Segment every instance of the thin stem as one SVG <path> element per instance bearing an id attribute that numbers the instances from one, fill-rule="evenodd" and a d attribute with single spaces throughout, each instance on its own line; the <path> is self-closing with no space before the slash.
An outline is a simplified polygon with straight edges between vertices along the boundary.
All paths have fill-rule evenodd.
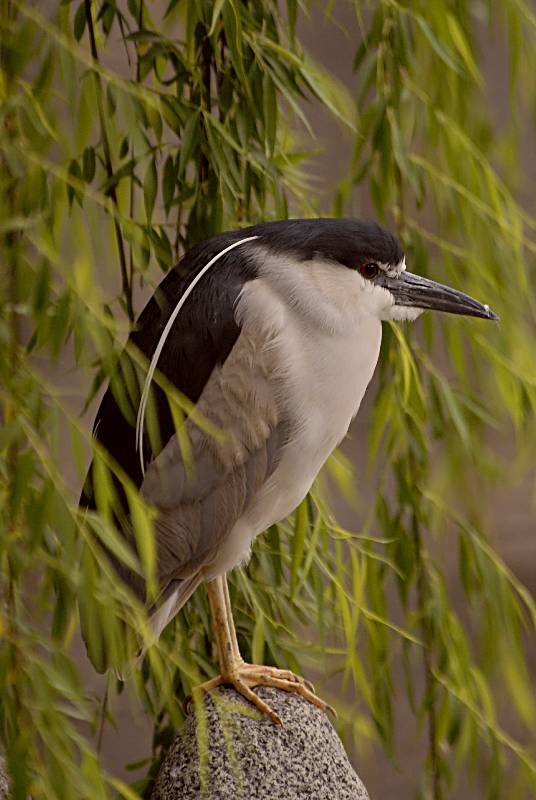
<path id="1" fill-rule="evenodd" d="M 201 57 L 202 77 L 202 102 L 208 112 L 211 113 L 211 77 L 212 53 L 211 42 L 206 35 L 202 45 Z M 199 166 L 199 178 L 201 187 L 208 178 L 209 168 L 209 162 L 204 152 L 201 156 Z"/>
<path id="2" fill-rule="evenodd" d="M 433 672 L 432 653 L 434 640 L 433 632 L 428 615 L 428 604 L 430 597 L 430 590 L 425 560 L 425 551 L 418 522 L 416 507 L 414 505 L 413 532 L 413 539 L 416 557 L 417 591 L 417 601 L 420 614 L 420 627 L 423 644 L 422 652 L 425 677 L 425 694 L 427 709 L 429 759 L 432 783 L 432 800 L 442 800 L 443 796 L 437 736 L 437 712 L 436 703 L 437 683 Z M 400 109 L 395 107 L 391 74 L 399 68 L 394 59 L 391 37 L 394 26 L 393 10 L 389 9 L 385 16 L 382 34 L 382 54 L 379 87 L 378 91 L 383 95 L 387 108 L 387 114 L 391 113 L 395 118 Z M 404 178 L 399 166 L 395 161 L 394 170 L 396 192 L 395 221 L 399 238 L 403 241 L 406 230 Z"/>
<path id="3" fill-rule="evenodd" d="M 108 706 L 111 673 L 109 671 L 106 677 L 106 683 L 105 690 L 99 712 L 99 725 L 97 737 L 97 752 L 100 756 L 102 749 L 103 739 L 105 724 L 107 718 L 106 714 Z"/>
<path id="4" fill-rule="evenodd" d="M 114 173 L 111 154 L 111 149 L 107 130 L 102 88 L 100 76 L 97 72 L 94 72 L 99 117 L 105 164 L 106 174 L 111 185 L 109 192 L 115 207 L 119 208 L 116 189 L 112 182 Z M 124 243 L 121 229 L 118 221 L 114 218 L 114 227 L 119 255 L 122 280 L 122 289 L 127 308 L 127 312 L 130 320 L 134 320 L 132 297 L 132 288 L 128 274 Z M 85 0 L 85 10 L 90 42 L 91 53 L 94 61 L 100 64 L 96 43 L 91 7 L 91 0 Z"/>
<path id="5" fill-rule="evenodd" d="M 19 251 L 20 234 L 9 230 L 0 239 L 0 254 L 3 250 L 3 259 L 8 271 L 6 283 L 6 319 L 9 335 L 7 358 L 10 377 L 14 382 L 11 391 L 14 396 L 18 393 L 17 377 L 20 373 L 21 349 L 21 325 L 17 306 L 19 295 Z M 14 676 L 19 675 L 21 651 L 19 637 L 17 600 L 18 592 L 17 576 L 13 569 L 8 545 L 5 561 L 6 579 L 0 582 L 4 597 L 0 597 L 0 602 L 5 602 L 7 625 L 9 632 L 7 638 L 10 643 L 9 656 L 9 672 Z M 19 464 L 19 445 L 17 438 L 9 444 L 6 457 L 8 497 L 6 519 L 7 539 L 14 541 L 19 517 L 15 500 L 16 482 Z M 13 701 L 13 739 L 20 738 L 20 733 L 29 722 L 21 695 L 20 684 L 13 679 L 11 690 Z M 9 162 L 4 155 L 0 161 L 0 169 L 6 176 L 5 201 L 9 219 L 17 213 L 16 178 L 11 171 Z M 3 77 L 6 97 L 11 95 L 15 78 L 10 69 L 8 49 L 12 42 L 6 45 L 0 36 L 0 71 Z M 13 109 L 5 115 L 3 134 L 8 141 L 15 142 L 18 132 L 16 115 Z M 0 7 L 0 22 L 7 31 L 15 15 L 13 4 L 9 0 L 5 0 Z M 16 399 L 5 400 L 2 410 L 3 420 L 6 425 L 17 419 L 18 409 Z M 21 559 L 22 553 L 19 548 L 17 557 Z"/>
<path id="6" fill-rule="evenodd" d="M 418 522 L 416 506 L 414 508 L 413 531 L 413 539 L 416 557 L 417 591 L 417 601 L 420 614 L 420 627 L 423 644 L 422 652 L 425 677 L 425 694 L 427 710 L 429 759 L 432 783 L 432 800 L 442 800 L 443 794 L 441 779 L 440 760 L 437 738 L 437 710 L 436 705 L 437 683 L 433 672 L 432 655 L 434 640 L 433 632 L 428 615 L 428 605 L 430 597 L 430 590 L 425 560 L 426 555 Z M 394 59 L 391 37 L 394 24 L 393 12 L 389 9 L 385 17 L 382 34 L 382 61 L 381 80 L 379 90 L 386 102 L 387 114 L 391 113 L 395 118 L 399 108 L 395 108 L 391 74 L 399 68 Z M 404 179 L 399 166 L 395 161 L 394 170 L 396 192 L 395 221 L 399 237 L 403 242 L 406 229 Z"/>
<path id="7" fill-rule="evenodd" d="M 433 632 L 428 615 L 428 605 L 430 597 L 430 589 L 426 568 L 424 548 L 421 535 L 417 521 L 414 519 L 413 530 L 413 539 L 416 557 L 417 587 L 417 600 L 420 613 L 420 627 L 423 644 L 422 652 L 425 677 L 425 696 L 427 701 L 428 739 L 429 754 L 431 769 L 433 800 L 443 800 L 443 793 L 441 781 L 440 766 L 437 738 L 437 715 L 436 704 L 437 682 L 433 670 L 432 658 Z"/>
<path id="8" fill-rule="evenodd" d="M 17 245 L 20 234 L 9 230 L 4 236 L 5 263 L 8 269 L 7 282 L 7 311 L 9 334 L 8 357 L 12 376 L 16 376 L 19 372 L 21 330 L 19 314 L 17 310 L 18 294 L 18 260 Z M 10 217 L 14 215 L 16 210 L 15 179 L 10 170 L 8 161 L 4 157 L 0 166 L 7 177 L 7 188 L 5 194 L 6 203 Z M 4 77 L 6 94 L 10 95 L 13 79 L 8 68 L 7 48 L 0 37 L 0 69 Z M 17 137 L 17 119 L 15 113 L 12 109 L 6 116 L 4 122 L 4 134 L 6 139 L 13 142 Z M 11 477 L 16 475 L 18 448 L 16 442 L 11 444 L 8 449 L 7 460 L 9 466 L 8 473 Z M 10 0 L 6 0 L 1 6 L 7 29 L 13 17 L 13 6 Z M 16 409 L 11 403 L 4 408 L 4 415 L 6 423 L 17 415 Z M 15 521 L 13 511 L 10 527 L 14 529 Z"/>
<path id="9" fill-rule="evenodd" d="M 130 205 L 129 214 L 131 221 L 134 217 L 135 205 L 135 188 L 134 171 L 132 171 L 130 185 Z M 129 279 L 131 290 L 133 286 L 134 272 L 134 249 L 131 242 L 129 256 Z M 143 22 L 144 0 L 139 0 L 138 19 L 138 32 L 142 30 Z M 139 86 L 141 77 L 139 51 L 135 44 L 136 60 L 136 82 Z M 132 145 L 131 150 L 133 163 L 135 155 L 134 148 Z"/>
<path id="10" fill-rule="evenodd" d="M 196 84 L 192 92 L 192 100 L 194 105 L 198 105 L 210 114 L 212 108 L 211 97 L 211 77 L 213 62 L 212 44 L 209 38 L 207 29 L 198 28 L 196 32 L 196 41 L 198 58 L 201 72 L 201 82 Z M 205 185 L 209 177 L 210 165 L 207 155 L 202 151 L 199 159 L 198 174 L 198 190 L 196 202 L 202 202 L 207 190 Z M 174 248 L 176 258 L 179 259 L 180 232 L 182 213 L 181 205 L 179 203 L 177 207 L 176 230 Z"/>

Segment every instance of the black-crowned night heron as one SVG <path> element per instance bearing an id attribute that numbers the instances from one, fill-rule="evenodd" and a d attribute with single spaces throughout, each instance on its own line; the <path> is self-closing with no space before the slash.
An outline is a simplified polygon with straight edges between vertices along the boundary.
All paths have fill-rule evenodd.
<path id="1" fill-rule="evenodd" d="M 248 560 L 254 538 L 268 527 L 291 513 L 305 496 L 330 453 L 341 442 L 357 412 L 378 360 L 383 320 L 414 320 L 425 308 L 496 320 L 488 307 L 455 290 L 407 272 L 404 254 L 396 238 L 376 224 L 349 219 L 305 219 L 269 223 L 217 235 L 188 251 L 177 268 L 168 273 L 141 314 L 130 340 L 151 362 L 136 409 L 137 425 L 126 416 L 109 388 L 96 415 L 95 436 L 157 512 L 154 528 L 161 599 L 151 616 L 157 636 L 203 581 L 207 586 L 221 675 L 200 688 L 208 689 L 227 682 L 276 722 L 278 717 L 251 689 L 265 684 L 299 693 L 321 708 L 326 707 L 301 677 L 274 667 L 246 664 L 239 653 L 225 573 Z M 166 396 L 152 378 L 157 369 L 193 403 L 204 419 L 226 435 L 216 436 L 187 418 L 184 427 L 189 439 L 189 464 L 184 463 L 183 452 Z M 118 572 L 140 598 L 145 599 L 145 586 L 141 577 L 115 561 Z M 146 406 L 151 383 L 160 444 L 147 435 Z M 92 506 L 90 473 L 83 502 Z M 134 542 L 127 519 L 122 532 Z"/>

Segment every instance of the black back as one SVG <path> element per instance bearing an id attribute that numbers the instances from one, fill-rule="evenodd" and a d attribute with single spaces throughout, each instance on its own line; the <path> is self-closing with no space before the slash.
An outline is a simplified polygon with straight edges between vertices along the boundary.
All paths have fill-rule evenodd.
<path id="1" fill-rule="evenodd" d="M 169 334 L 156 368 L 193 403 L 197 402 L 210 375 L 216 365 L 224 363 L 240 332 L 233 313 L 234 305 L 245 282 L 255 277 L 254 263 L 246 254 L 232 251 L 218 261 L 215 269 L 208 271 L 187 300 Z M 191 281 L 210 259 L 235 239 L 247 235 L 239 232 L 216 237 L 189 251 L 178 265 L 167 274 L 141 313 L 128 340 L 150 361 L 167 322 L 178 301 Z M 118 372 L 103 397 L 95 419 L 94 436 L 139 489 L 143 479 L 139 454 L 136 449 L 135 427 L 140 393 L 125 392 L 123 385 L 126 375 L 134 371 L 127 366 L 130 359 L 125 350 L 121 357 Z M 165 393 L 153 380 L 152 390 L 154 394 L 159 430 L 160 447 L 155 451 L 147 435 L 144 439 L 145 465 L 155 458 L 176 430 Z M 83 506 L 95 508 L 90 468 L 80 501 Z M 125 499 L 120 481 L 115 481 L 119 496 Z"/>

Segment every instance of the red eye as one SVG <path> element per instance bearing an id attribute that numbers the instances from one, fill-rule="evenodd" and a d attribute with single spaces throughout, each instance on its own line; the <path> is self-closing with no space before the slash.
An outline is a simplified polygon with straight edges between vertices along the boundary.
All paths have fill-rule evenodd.
<path id="1" fill-rule="evenodd" d="M 379 268 L 378 265 L 372 262 L 370 262 L 360 266 L 359 269 L 360 274 L 366 279 L 371 280 L 377 276 L 379 272 Z"/>

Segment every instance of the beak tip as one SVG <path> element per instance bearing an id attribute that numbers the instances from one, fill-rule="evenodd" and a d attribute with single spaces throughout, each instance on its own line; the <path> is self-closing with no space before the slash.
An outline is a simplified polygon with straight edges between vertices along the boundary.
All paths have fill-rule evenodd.
<path id="1" fill-rule="evenodd" d="M 487 318 L 493 321 L 500 321 L 500 317 L 492 311 L 491 310 L 487 304 L 485 304 L 484 308 L 486 312 L 487 316 Z"/>

